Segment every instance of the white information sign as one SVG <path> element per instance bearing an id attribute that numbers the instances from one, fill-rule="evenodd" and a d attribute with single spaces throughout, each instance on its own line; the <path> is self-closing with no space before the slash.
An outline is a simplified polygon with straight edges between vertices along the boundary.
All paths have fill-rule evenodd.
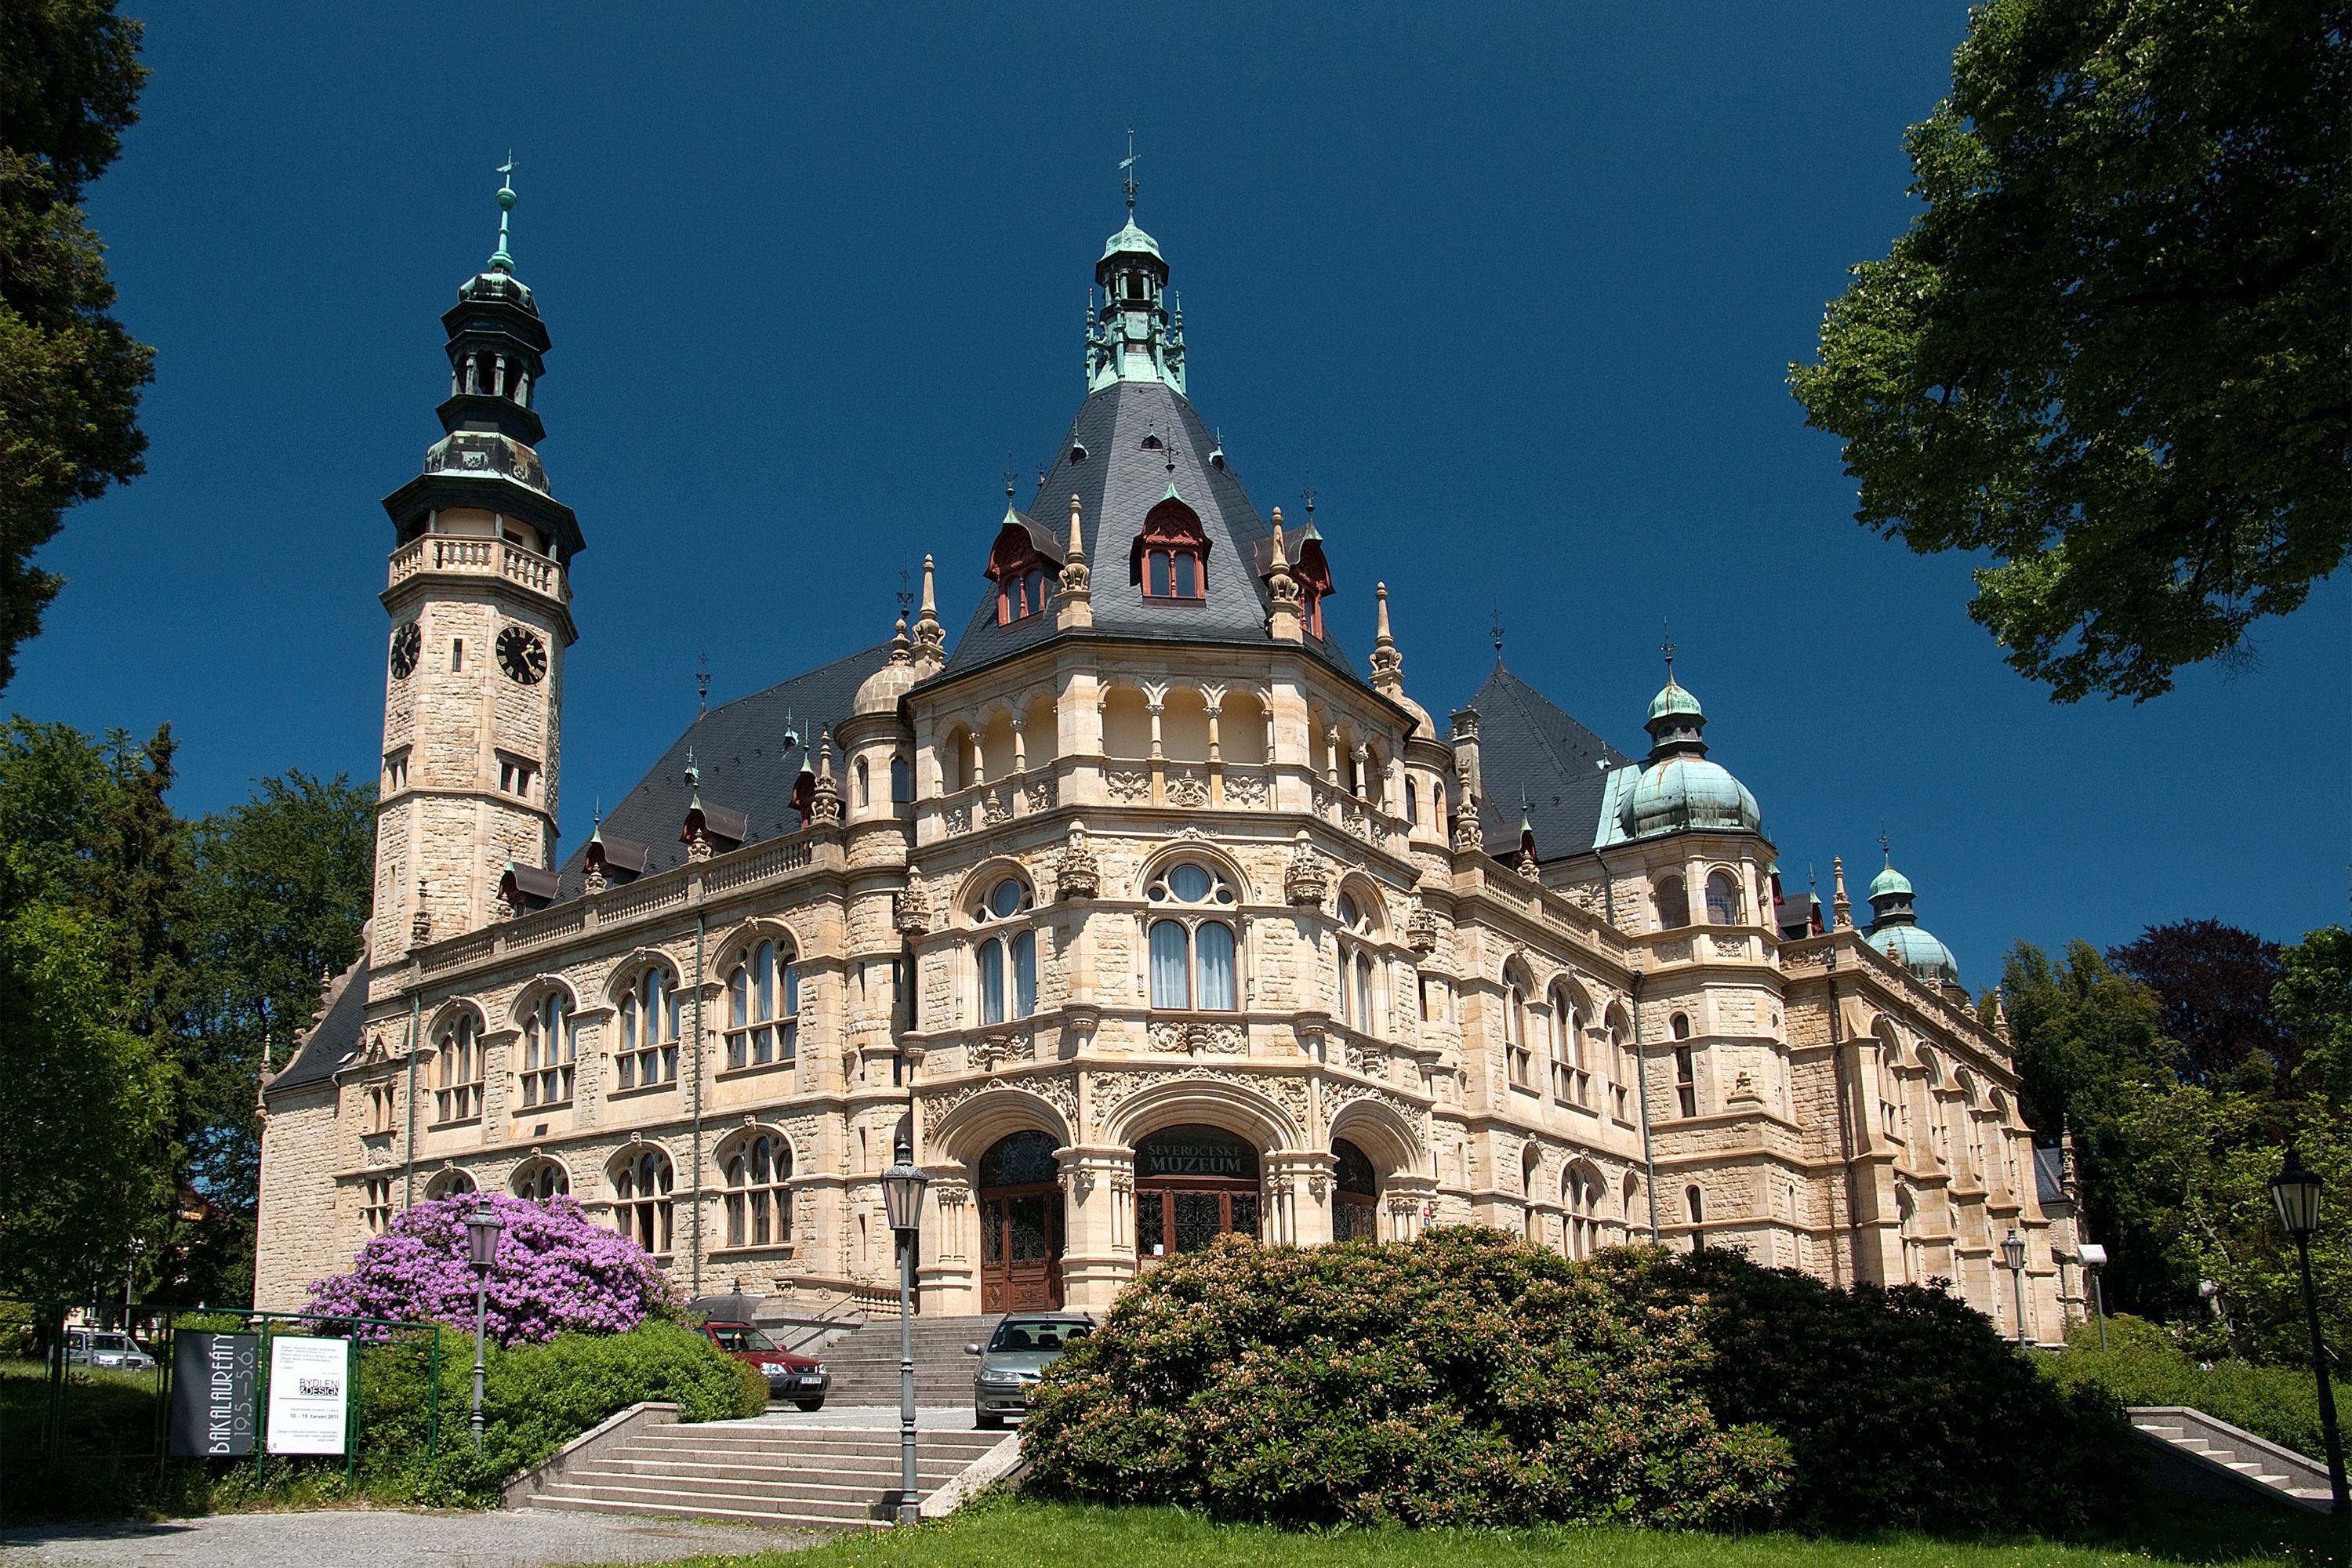
<path id="1" fill-rule="evenodd" d="M 346 1451 L 351 1370 L 350 1341 L 281 1335 L 270 1341 L 267 1447 L 269 1454 L 340 1455 Z"/>

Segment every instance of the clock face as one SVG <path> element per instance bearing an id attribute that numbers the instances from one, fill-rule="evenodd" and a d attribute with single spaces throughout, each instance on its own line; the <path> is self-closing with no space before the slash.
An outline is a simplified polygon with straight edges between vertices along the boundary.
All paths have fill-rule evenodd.
<path id="1" fill-rule="evenodd" d="M 508 626 L 499 635 L 497 643 L 497 654 L 501 668 L 511 679 L 524 685 L 535 684 L 546 676 L 548 662 L 545 645 L 537 635 L 520 626 Z"/>
<path id="2" fill-rule="evenodd" d="M 406 679 L 416 668 L 421 649 L 421 634 L 417 622 L 411 620 L 401 624 L 392 633 L 390 658 L 391 672 L 396 679 Z"/>

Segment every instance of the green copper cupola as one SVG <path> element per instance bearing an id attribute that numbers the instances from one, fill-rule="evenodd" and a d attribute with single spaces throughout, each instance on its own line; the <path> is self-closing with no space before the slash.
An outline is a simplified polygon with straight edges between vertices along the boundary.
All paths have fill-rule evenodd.
<path id="1" fill-rule="evenodd" d="M 1186 392 L 1181 300 L 1168 289 L 1169 268 L 1154 238 L 1137 226 L 1134 215 L 1138 182 L 1130 138 L 1130 153 L 1125 163 L 1126 226 L 1109 237 L 1096 268 L 1096 283 L 1105 293 L 1099 307 L 1090 290 L 1087 323 L 1087 383 L 1090 393 L 1121 382 L 1159 381 L 1181 395 Z"/>

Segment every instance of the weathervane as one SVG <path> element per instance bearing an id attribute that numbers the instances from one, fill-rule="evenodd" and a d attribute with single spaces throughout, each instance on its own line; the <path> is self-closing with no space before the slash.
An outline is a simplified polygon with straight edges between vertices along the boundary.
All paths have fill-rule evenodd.
<path id="1" fill-rule="evenodd" d="M 709 671 L 707 650 L 698 654 L 698 668 L 695 679 L 698 689 L 698 720 L 706 714 L 708 710 L 708 697 L 711 679 Z"/>
<path id="2" fill-rule="evenodd" d="M 515 163 L 510 149 L 507 162 L 497 170 L 503 177 L 502 186 L 496 197 L 501 213 L 498 246 L 488 264 L 494 269 L 511 272 L 513 263 L 509 249 L 509 213 L 517 198 L 510 181 Z"/>
<path id="3" fill-rule="evenodd" d="M 1505 627 L 1498 606 L 1493 610 L 1491 631 L 1493 645 L 1496 653 L 1498 665 L 1501 660 L 1503 651 L 1505 636 Z"/>
<path id="4" fill-rule="evenodd" d="M 1670 623 L 1666 617 L 1662 616 L 1663 637 L 1661 647 L 1664 660 L 1669 685 L 1673 680 L 1673 667 L 1675 645 L 1671 637 Z"/>
<path id="5" fill-rule="evenodd" d="M 1128 156 L 1118 165 L 1125 176 L 1123 184 L 1126 204 L 1131 222 L 1139 184 L 1135 172 L 1139 160 L 1134 149 L 1134 128 L 1130 125 L 1128 129 Z"/>
<path id="6" fill-rule="evenodd" d="M 900 587 L 896 595 L 901 620 L 905 619 L 910 612 L 914 602 L 914 595 L 910 587 L 910 573 L 903 565 L 900 574 Z"/>

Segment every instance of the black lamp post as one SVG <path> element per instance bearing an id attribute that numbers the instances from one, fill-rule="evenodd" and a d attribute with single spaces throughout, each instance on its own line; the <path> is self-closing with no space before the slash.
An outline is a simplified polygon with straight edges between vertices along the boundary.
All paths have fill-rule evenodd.
<path id="1" fill-rule="evenodd" d="M 478 1452 L 482 1447 L 485 1428 L 484 1404 L 487 1280 L 495 1267 L 498 1244 L 506 1225 L 485 1198 L 467 1218 L 467 1230 L 470 1262 L 478 1275 L 477 1341 L 473 1373 L 470 1425 L 474 1447 Z"/>
<path id="2" fill-rule="evenodd" d="M 2325 1448 L 2330 1481 L 2333 1511 L 2340 1515 L 2352 1510 L 2352 1501 L 2347 1501 L 2346 1465 L 2310 1266 L 2309 1241 L 2318 1224 L 2322 1184 L 2318 1176 L 2303 1166 L 2298 1151 L 2290 1145 L 2284 1168 L 2270 1184 L 2281 1223 L 2296 1244 L 2317 1388 Z"/>
<path id="3" fill-rule="evenodd" d="M 896 1524 L 907 1527 L 919 1522 L 914 1366 L 911 1334 L 916 1242 L 928 1175 L 912 1162 L 910 1146 L 902 1141 L 896 1145 L 893 1164 L 881 1174 L 887 1220 L 896 1237 L 900 1264 L 901 1358 L 900 1370 L 901 1487 L 896 1510 Z"/>
<path id="4" fill-rule="evenodd" d="M 2023 1279 L 2028 1249 L 2027 1243 L 2018 1229 L 2013 1226 L 2000 1244 L 2006 1265 L 2012 1274 L 2016 1322 L 2017 1342 L 2021 1348 L 2029 1343 L 2025 1315 Z"/>

